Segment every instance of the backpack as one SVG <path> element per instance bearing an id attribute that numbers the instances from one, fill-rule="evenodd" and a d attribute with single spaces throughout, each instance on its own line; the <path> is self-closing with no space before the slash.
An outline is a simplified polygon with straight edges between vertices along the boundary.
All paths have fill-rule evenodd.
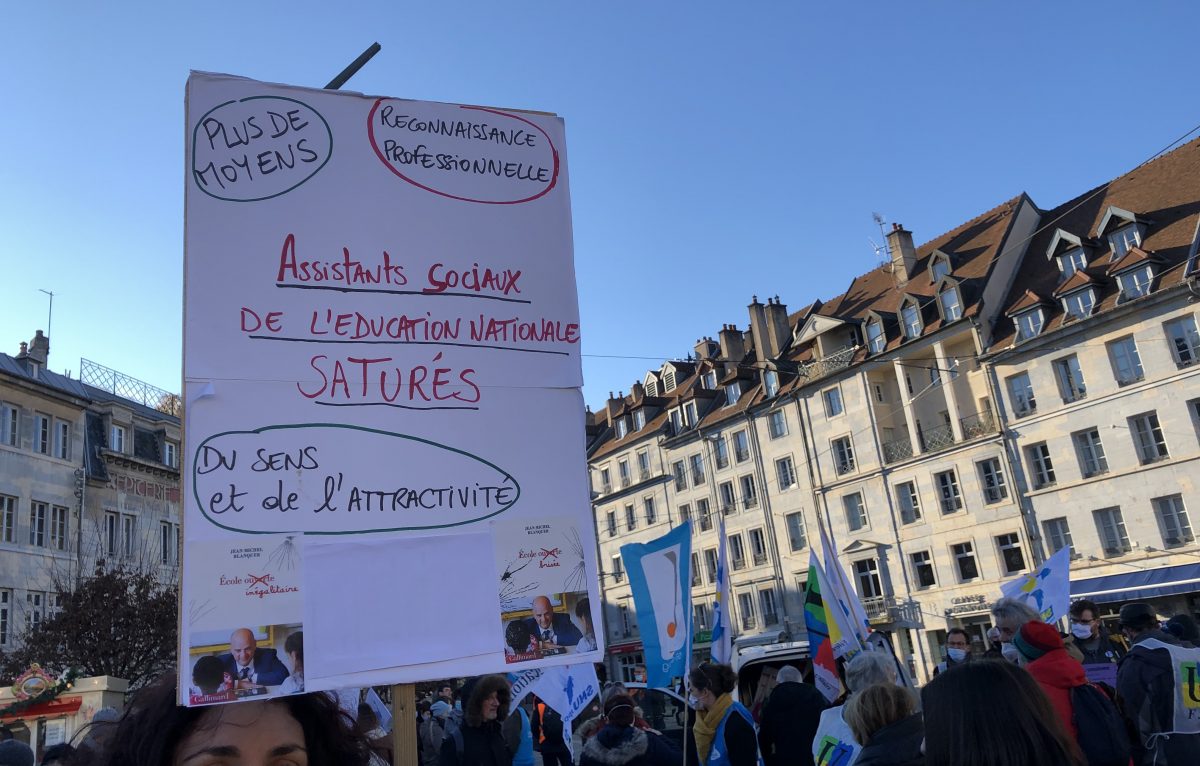
<path id="1" fill-rule="evenodd" d="M 1132 749 L 1124 721 L 1112 700 L 1102 691 L 1092 684 L 1084 684 L 1071 689 L 1070 696 L 1073 714 L 1073 722 L 1077 730 L 1077 740 L 1088 766 L 1129 766 Z"/>
<path id="2" fill-rule="evenodd" d="M 453 711 L 447 716 L 443 725 L 443 743 L 448 739 L 453 740 L 458 761 L 461 765 L 464 753 L 464 741 L 462 731 L 462 714 L 458 711 Z"/>

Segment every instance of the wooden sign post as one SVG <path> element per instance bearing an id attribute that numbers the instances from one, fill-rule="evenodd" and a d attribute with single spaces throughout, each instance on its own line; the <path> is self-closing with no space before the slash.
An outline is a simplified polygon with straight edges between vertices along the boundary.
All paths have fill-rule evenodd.
<path id="1" fill-rule="evenodd" d="M 392 701 L 393 723 L 392 737 L 393 747 L 393 766 L 419 766 L 419 745 L 416 726 L 416 713 L 415 684 L 397 684 L 392 686 Z"/>

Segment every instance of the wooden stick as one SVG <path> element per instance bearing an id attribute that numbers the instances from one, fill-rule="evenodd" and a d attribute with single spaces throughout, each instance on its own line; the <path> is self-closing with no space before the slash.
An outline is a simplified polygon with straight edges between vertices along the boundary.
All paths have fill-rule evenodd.
<path id="1" fill-rule="evenodd" d="M 393 752 L 393 766 L 419 766 L 419 746 L 416 723 L 415 683 L 392 685 L 393 730 L 392 734 Z"/>

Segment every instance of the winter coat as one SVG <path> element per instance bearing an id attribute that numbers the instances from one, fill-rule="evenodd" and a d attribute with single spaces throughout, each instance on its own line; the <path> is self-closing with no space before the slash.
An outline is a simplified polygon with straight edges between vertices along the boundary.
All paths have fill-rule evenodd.
<path id="1" fill-rule="evenodd" d="M 811 747 L 821 716 L 827 705 L 824 696 L 812 685 L 798 682 L 785 682 L 776 686 L 763 706 L 758 736 L 761 753 L 766 766 L 813 766 L 814 762 Z"/>
<path id="2" fill-rule="evenodd" d="M 1173 709 L 1174 676 L 1169 653 L 1164 650 L 1147 649 L 1138 645 L 1147 639 L 1153 638 L 1168 644 L 1179 645 L 1179 641 L 1171 635 L 1156 629 L 1143 634 L 1134 640 L 1133 646 L 1120 663 L 1117 681 L 1118 701 L 1126 718 L 1134 724 L 1139 734 L 1134 743 L 1135 764 L 1162 766 L 1193 766 L 1200 763 L 1200 734 L 1155 737 L 1150 743 L 1151 734 L 1171 731 L 1174 725 Z"/>
<path id="3" fill-rule="evenodd" d="M 1025 669 L 1037 682 L 1048 698 L 1065 728 L 1073 739 L 1077 739 L 1078 732 L 1074 723 L 1074 716 L 1070 690 L 1087 682 L 1083 666 L 1064 651 L 1055 649 L 1024 665 Z"/>
<path id="4" fill-rule="evenodd" d="M 1127 651 L 1124 645 L 1105 631 L 1101 631 L 1096 637 L 1082 641 L 1072 635 L 1064 640 L 1064 645 L 1072 646 L 1083 655 L 1083 664 L 1091 664 L 1118 663 Z"/>
<path id="5" fill-rule="evenodd" d="M 503 737 L 500 722 L 496 720 L 482 722 L 479 726 L 462 725 L 461 730 L 463 749 L 461 760 L 458 754 L 455 739 L 449 735 L 444 738 L 441 749 L 440 766 L 511 766 L 512 761 Z"/>
<path id="6" fill-rule="evenodd" d="M 580 766 L 678 766 L 681 756 L 679 750 L 669 741 L 660 735 L 638 729 L 634 727 L 605 725 L 594 738 L 587 741 L 582 750 Z"/>
<path id="7" fill-rule="evenodd" d="M 876 731 L 854 762 L 854 766 L 923 766 L 925 760 L 921 749 L 924 738 L 924 729 L 922 715 L 918 713 L 890 724 Z"/>
<path id="8" fill-rule="evenodd" d="M 418 728 L 420 751 L 420 760 L 421 766 L 438 766 L 444 734 L 443 721 L 436 716 L 432 716 L 429 720 L 422 720 Z"/>

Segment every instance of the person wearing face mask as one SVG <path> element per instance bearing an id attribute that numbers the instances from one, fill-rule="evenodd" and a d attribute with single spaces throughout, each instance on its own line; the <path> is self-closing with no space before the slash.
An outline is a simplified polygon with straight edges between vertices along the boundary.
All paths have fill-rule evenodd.
<path id="1" fill-rule="evenodd" d="M 1025 602 L 1017 599 L 1005 597 L 994 602 L 990 610 L 1000 635 L 1002 656 L 1007 660 L 1014 663 L 1019 662 L 1019 651 L 1010 644 L 1014 637 L 1023 625 L 1032 621 L 1043 622 L 1039 613 Z M 1075 646 L 1068 646 L 1065 651 L 1078 661 L 1082 662 L 1083 656 Z"/>
<path id="2" fill-rule="evenodd" d="M 731 694 L 736 685 L 737 676 L 729 665 L 704 663 L 689 673 L 689 704 L 698 712 L 693 728 L 699 765 L 707 766 L 762 766 L 753 719 L 749 711 L 739 702 L 733 700 Z"/>
<path id="3" fill-rule="evenodd" d="M 945 645 L 946 649 L 946 658 L 937 665 L 934 671 L 935 676 L 951 668 L 971 660 L 969 635 L 963 628 L 949 628 Z"/>
<path id="4" fill-rule="evenodd" d="M 1088 665 L 1098 665 L 1115 666 L 1125 654 L 1127 650 L 1121 639 L 1110 634 L 1099 617 L 1099 612 L 1095 603 L 1087 599 L 1081 599 L 1073 602 L 1069 610 L 1071 636 L 1065 643 L 1075 647 L 1082 655 L 1086 671 Z M 1115 669 L 1110 674 L 1115 678 Z"/>

